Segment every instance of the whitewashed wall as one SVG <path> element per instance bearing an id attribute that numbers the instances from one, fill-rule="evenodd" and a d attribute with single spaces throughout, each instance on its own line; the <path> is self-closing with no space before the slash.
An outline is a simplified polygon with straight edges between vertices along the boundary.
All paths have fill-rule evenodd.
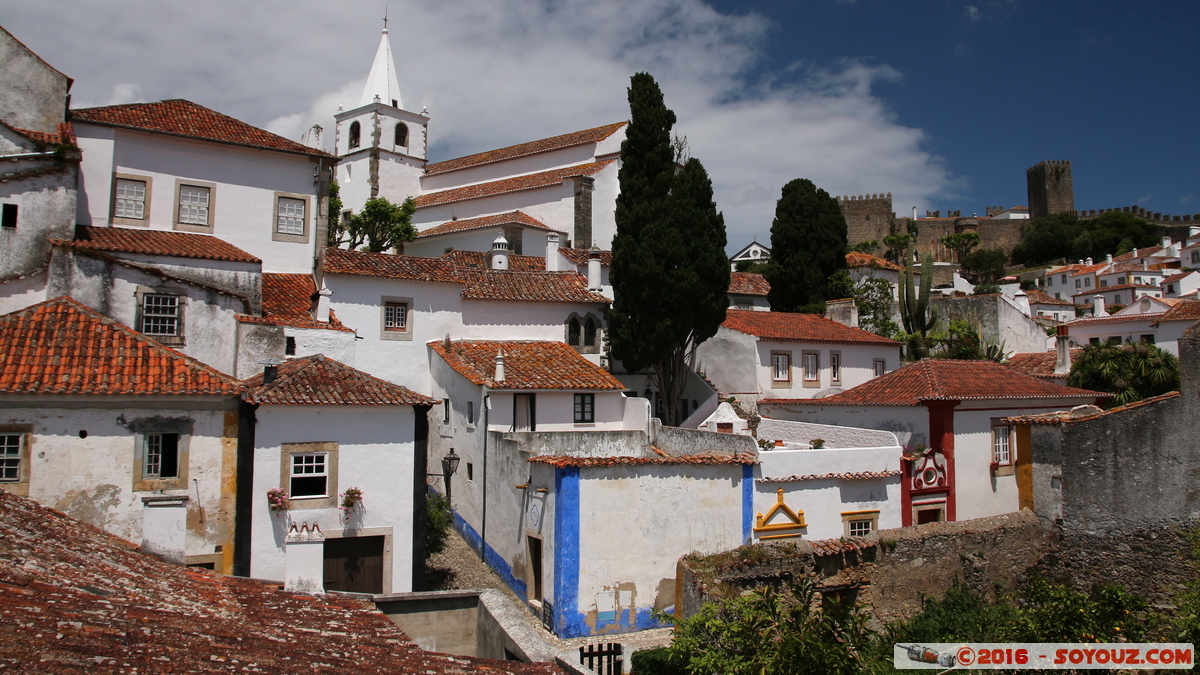
<path id="1" fill-rule="evenodd" d="M 514 192 L 420 208 L 413 217 L 413 224 L 421 231 L 434 225 L 457 219 L 465 219 L 520 210 L 551 228 L 569 232 L 573 230 L 574 216 L 574 189 L 572 180 L 565 180 L 561 183 L 543 188 Z"/>
<path id="2" fill-rule="evenodd" d="M 493 431 L 509 431 L 513 423 L 514 394 L 535 393 L 536 417 L 536 431 L 596 431 L 625 429 L 626 402 L 634 399 L 628 399 L 619 391 L 593 391 L 589 390 L 567 391 L 500 391 L 491 393 L 492 407 L 489 419 L 489 428 Z M 575 423 L 574 418 L 574 393 L 594 393 L 594 423 Z"/>
<path id="3" fill-rule="evenodd" d="M 414 462 L 414 416 L 410 406 L 260 406 L 256 412 L 251 573 L 254 577 L 284 580 L 284 543 L 289 523 L 317 523 L 327 537 L 349 536 L 353 530 L 364 536 L 385 536 L 384 593 L 412 591 L 412 493 Z M 292 509 L 278 516 L 268 509 L 267 490 L 281 486 L 281 445 L 287 443 L 331 442 L 338 442 L 337 479 L 329 488 L 331 494 L 339 494 L 353 486 L 363 490 L 363 504 L 347 522 L 337 508 L 302 508 L 303 500 L 294 500 Z"/>
<path id="4" fill-rule="evenodd" d="M 494 181 L 519 175 L 536 173 L 556 168 L 586 163 L 594 161 L 596 144 L 591 143 L 520 157 L 504 161 L 481 165 L 456 171 L 423 176 L 421 182 L 424 192 L 445 190 L 470 184 Z M 616 135 L 623 137 L 623 131 L 618 131 Z"/>

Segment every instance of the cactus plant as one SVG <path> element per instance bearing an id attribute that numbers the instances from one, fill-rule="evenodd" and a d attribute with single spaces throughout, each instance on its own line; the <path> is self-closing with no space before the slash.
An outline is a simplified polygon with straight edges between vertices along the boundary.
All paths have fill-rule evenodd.
<path id="1" fill-rule="evenodd" d="M 914 361 L 927 357 L 929 352 L 928 333 L 937 325 L 938 319 L 937 309 L 929 309 L 929 299 L 932 286 L 933 268 L 933 260 L 931 254 L 926 254 L 922 261 L 919 292 L 914 292 L 914 276 L 911 256 L 906 256 L 905 269 L 900 275 L 899 309 L 905 332 L 909 334 L 908 345 L 908 355 Z"/>

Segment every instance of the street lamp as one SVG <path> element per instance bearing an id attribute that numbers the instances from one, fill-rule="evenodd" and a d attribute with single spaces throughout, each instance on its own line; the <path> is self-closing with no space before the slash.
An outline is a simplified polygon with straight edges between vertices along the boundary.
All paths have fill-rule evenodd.
<path id="1" fill-rule="evenodd" d="M 456 472 L 461 460 L 453 448 L 442 458 L 441 463 L 443 471 L 442 476 L 445 480 L 446 490 L 447 505 L 452 507 L 451 494 L 451 478 Z"/>

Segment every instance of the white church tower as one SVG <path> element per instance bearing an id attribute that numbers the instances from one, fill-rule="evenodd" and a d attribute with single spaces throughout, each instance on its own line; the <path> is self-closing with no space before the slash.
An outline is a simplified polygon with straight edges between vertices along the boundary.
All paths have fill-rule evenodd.
<path id="1" fill-rule="evenodd" d="M 337 174 L 344 211 L 357 212 L 370 197 L 382 196 L 398 204 L 407 197 L 420 195 L 420 179 L 426 165 L 428 114 L 410 112 L 403 108 L 385 17 L 381 40 L 362 95 L 356 107 L 346 110 L 340 106 L 335 115 L 335 153 L 340 157 Z"/>

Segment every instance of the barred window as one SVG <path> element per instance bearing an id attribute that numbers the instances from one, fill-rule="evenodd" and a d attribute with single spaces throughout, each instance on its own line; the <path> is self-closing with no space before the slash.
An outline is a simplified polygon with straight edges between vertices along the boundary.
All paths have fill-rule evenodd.
<path id="1" fill-rule="evenodd" d="M 22 444 L 24 433 L 6 433 L 0 435 L 0 482 L 21 482 Z"/>
<path id="2" fill-rule="evenodd" d="M 305 231 L 305 201 L 302 199 L 279 197 L 277 207 L 277 232 L 281 234 L 303 235 Z"/>
<path id="3" fill-rule="evenodd" d="M 144 437 L 144 478 L 177 478 L 179 474 L 179 433 L 147 433 Z"/>
<path id="4" fill-rule="evenodd" d="M 179 205 L 178 222 L 183 224 L 200 225 L 205 226 L 209 225 L 210 188 L 205 187 L 181 185 L 179 195 Z"/>
<path id="5" fill-rule="evenodd" d="M 161 294 L 145 294 L 142 300 L 142 322 L 141 332 L 149 336 L 159 336 L 176 337 L 181 335 L 180 326 L 180 310 L 179 297 L 175 295 Z"/>
<path id="6" fill-rule="evenodd" d="M 146 196 L 146 182 L 142 181 L 117 178 L 116 183 L 116 197 L 114 211 L 115 217 L 142 220 L 146 218 L 145 212 Z"/>
<path id="7" fill-rule="evenodd" d="M 291 456 L 291 469 L 290 492 L 292 498 L 315 497 L 322 497 L 327 496 L 328 471 L 328 453 L 296 453 Z"/>

